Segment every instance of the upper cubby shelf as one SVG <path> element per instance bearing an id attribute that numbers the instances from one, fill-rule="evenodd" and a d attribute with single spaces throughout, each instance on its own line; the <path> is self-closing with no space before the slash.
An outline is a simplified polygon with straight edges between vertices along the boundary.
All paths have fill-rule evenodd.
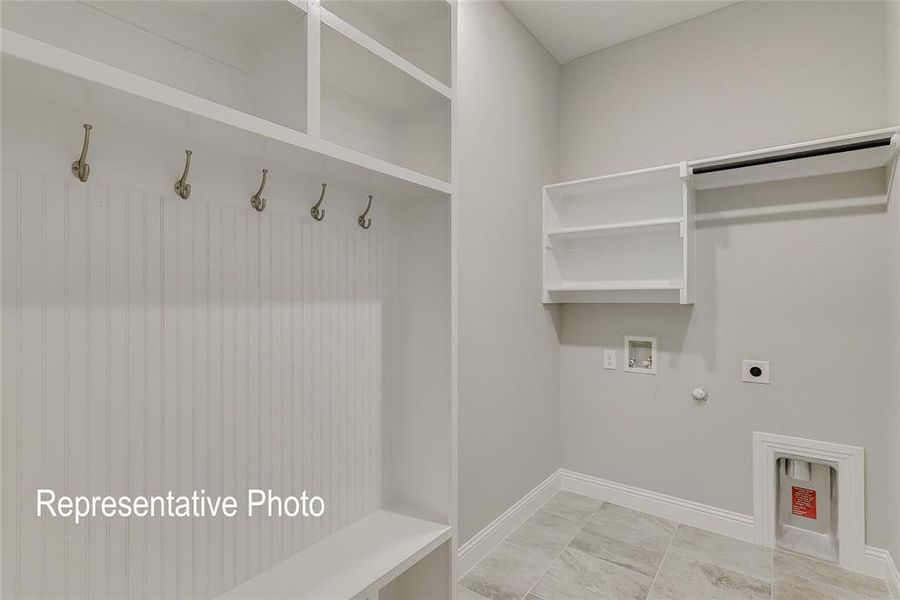
<path id="1" fill-rule="evenodd" d="M 305 131 L 306 101 L 306 13 L 298 5 L 282 1 L 186 2 L 159 2 L 137 0 L 130 2 L 4 2 L 2 17 L 3 28 L 140 77 L 299 131 Z"/>
<path id="2" fill-rule="evenodd" d="M 900 137 L 896 128 L 888 128 L 769 148 L 712 158 L 690 161 L 693 186 L 698 190 L 729 187 L 765 182 L 851 172 L 886 167 L 891 164 L 900 149 Z"/>
<path id="3" fill-rule="evenodd" d="M 402 61 L 357 30 L 353 39 L 327 25 L 322 25 L 326 58 L 354 63 L 321 67 L 319 52 L 308 53 L 312 27 L 318 44 L 319 21 L 308 14 L 306 3 L 300 0 L 157 2 L 139 0 L 132 2 L 4 2 L 2 15 L 3 95 L 5 100 L 48 106 L 86 122 L 117 124 L 182 139 L 191 144 L 211 144 L 313 174 L 325 168 L 331 179 L 402 199 L 449 193 L 449 97 L 416 79 L 414 66 L 407 71 L 397 67 Z M 319 73 L 328 79 L 322 86 L 327 114 L 323 137 L 307 134 L 307 117 L 319 119 Z M 374 74 L 386 79 L 364 86 Z M 333 118 L 335 104 L 344 120 Z"/>
<path id="4" fill-rule="evenodd" d="M 450 99 L 392 63 L 384 60 L 367 46 L 347 37 L 326 23 L 322 30 L 322 61 L 321 132 L 323 138 L 442 180 L 449 180 L 450 158 Z"/>
<path id="5" fill-rule="evenodd" d="M 449 97 L 451 80 L 451 5 L 445 0 L 380 0 L 376 3 L 369 0 L 322 0 L 321 5 L 322 22 L 361 44 L 438 92 Z"/>

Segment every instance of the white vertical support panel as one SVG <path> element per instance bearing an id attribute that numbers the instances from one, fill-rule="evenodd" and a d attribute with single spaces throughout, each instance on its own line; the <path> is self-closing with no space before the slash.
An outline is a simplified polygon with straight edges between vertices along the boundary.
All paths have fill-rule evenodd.
<path id="1" fill-rule="evenodd" d="M 223 319 L 223 286 L 222 241 L 223 209 L 220 205 L 209 204 L 207 208 L 207 265 L 208 273 L 206 317 L 207 323 L 207 423 L 206 450 L 207 493 L 211 495 L 224 495 L 224 444 L 223 440 L 224 418 L 224 392 L 223 378 L 226 372 L 222 369 L 224 350 Z M 223 577 L 224 547 L 224 519 L 220 515 L 206 520 L 207 574 L 206 590 L 208 596 L 214 597 L 222 593 L 221 582 Z"/>
<path id="2" fill-rule="evenodd" d="M 680 292 L 680 304 L 690 304 L 694 302 L 694 275 L 695 271 L 694 258 L 695 237 L 694 232 L 694 202 L 695 194 L 691 179 L 691 173 L 686 162 L 682 162 L 679 167 L 683 191 L 683 223 L 681 227 L 681 231 L 683 246 L 683 255 L 682 262 L 683 270 L 682 274 L 683 286 Z"/>
<path id="3" fill-rule="evenodd" d="M 250 457 L 249 450 L 251 383 L 249 364 L 250 354 L 250 326 L 249 321 L 250 305 L 250 263 L 249 220 L 246 212 L 237 210 L 234 214 L 235 222 L 235 235 L 234 240 L 235 254 L 234 301 L 235 321 L 235 360 L 234 364 L 237 395 L 236 405 L 235 444 L 236 490 L 248 490 L 250 474 Z M 250 526 L 246 513 L 240 513 L 236 525 L 235 560 L 236 569 L 235 580 L 242 581 L 250 577 Z"/>
<path id="4" fill-rule="evenodd" d="M 20 597 L 19 576 L 21 561 L 19 554 L 19 541 L 21 537 L 19 518 L 21 503 L 19 479 L 21 471 L 20 450 L 21 397 L 19 388 L 21 363 L 18 351 L 21 332 L 19 325 L 21 288 L 19 284 L 21 273 L 20 240 L 20 219 L 21 215 L 20 174 L 5 169 L 0 178 L 0 197 L 3 217 L 0 221 L 2 250 L 0 254 L 3 275 L 1 311 L 3 376 L 1 382 L 3 403 L 0 424 L 0 458 L 2 462 L 2 471 L 13 485 L 0 485 L 0 516 L 4 529 L 0 549 L 4 559 L 0 565 L 0 597 Z"/>
<path id="5" fill-rule="evenodd" d="M 260 243 L 260 216 L 246 213 L 248 235 L 247 240 L 247 278 L 246 282 L 248 299 L 247 303 L 248 321 L 248 375 L 249 391 L 247 413 L 247 422 L 248 476 L 246 489 L 250 487 L 260 488 L 260 429 L 261 425 L 260 368 L 260 316 L 261 310 Z M 261 520 L 257 514 L 248 518 L 248 577 L 260 572 L 262 563 L 261 540 Z"/>
<path id="6" fill-rule="evenodd" d="M 42 367 L 42 377 L 45 382 L 41 401 L 44 423 L 43 485 L 60 493 L 68 488 L 65 476 L 68 414 L 66 378 L 67 350 L 66 314 L 67 266 L 66 189 L 64 181 L 45 178 L 42 224 L 43 228 L 43 281 L 42 308 L 43 318 L 41 343 L 44 348 L 44 361 Z M 58 540 L 63 543 L 46 543 L 45 564 L 45 594 L 48 598 L 65 596 L 66 550 L 66 523 L 56 519 L 41 519 L 46 540 Z"/>
<path id="7" fill-rule="evenodd" d="M 109 394 L 107 373 L 109 368 L 110 296 L 109 214 L 110 190 L 103 186 L 92 185 L 90 192 L 90 213 L 88 227 L 90 255 L 88 269 L 89 293 L 88 320 L 89 355 L 88 374 L 89 378 L 88 435 L 89 449 L 87 495 L 105 494 L 109 488 L 108 423 Z M 85 523 L 89 540 L 88 583 L 88 595 L 107 596 L 109 587 L 107 574 L 109 561 L 109 528 L 104 519 L 91 519 Z"/>
<path id="8" fill-rule="evenodd" d="M 102 493 L 117 496 L 127 494 L 128 430 L 128 373 L 127 356 L 130 351 L 127 326 L 127 315 L 130 308 L 127 301 L 129 278 L 128 270 L 130 247 L 127 225 L 128 191 L 118 186 L 112 189 L 107 207 L 107 265 L 108 271 L 107 294 L 107 322 L 108 326 L 106 346 L 108 386 L 106 400 L 106 449 L 108 485 Z M 126 519 L 105 519 L 107 542 L 107 595 L 116 599 L 126 596 L 128 571 L 126 535 Z"/>
<path id="9" fill-rule="evenodd" d="M 165 489 L 164 456 L 165 443 L 164 432 L 165 398 L 164 393 L 164 308 L 162 303 L 165 251 L 163 234 L 165 205 L 158 196 L 146 192 L 143 196 L 144 237 L 142 243 L 144 248 L 143 315 L 143 324 L 145 347 L 141 401 L 144 417 L 145 445 L 146 451 L 143 464 L 144 489 L 148 492 Z M 143 525 L 146 533 L 144 558 L 145 563 L 142 587 L 146 598 L 159 597 L 164 594 L 164 562 L 162 558 L 165 549 L 163 543 L 164 519 L 146 520 Z"/>
<path id="10" fill-rule="evenodd" d="M 272 262 L 273 258 L 272 221 L 269 213 L 263 212 L 258 215 L 259 223 L 259 242 L 260 320 L 259 333 L 260 413 L 259 444 L 260 488 L 270 488 L 274 483 L 273 447 L 274 443 L 273 425 L 274 387 L 272 383 L 274 371 L 273 314 L 272 297 L 273 285 Z M 264 517 L 260 511 L 260 535 L 261 569 L 267 568 L 273 561 L 274 520 Z"/>
<path id="11" fill-rule="evenodd" d="M 312 136 L 320 137 L 321 133 L 321 31 L 320 4 L 319 0 L 307 0 L 307 110 L 306 121 L 307 133 Z"/>
<path id="12" fill-rule="evenodd" d="M 209 254 L 210 204 L 189 202 L 191 208 L 193 231 L 193 298 L 192 317 L 194 324 L 192 340 L 192 420 L 193 424 L 192 447 L 192 485 L 184 491 L 189 494 L 193 489 L 211 491 L 208 452 L 208 444 L 211 420 L 209 388 L 210 382 L 209 376 L 211 349 L 209 342 L 210 281 Z M 209 556 L 208 535 L 210 519 L 191 519 L 192 553 L 191 567 L 192 585 L 192 597 L 208 597 Z"/>
<path id="13" fill-rule="evenodd" d="M 127 196 L 125 208 L 126 221 L 124 231 L 128 250 L 126 254 L 127 294 L 124 303 L 126 310 L 126 395 L 122 400 L 125 404 L 126 420 L 126 434 L 125 493 L 131 497 L 148 492 L 144 481 L 146 449 L 146 418 L 145 409 L 147 402 L 144 396 L 144 376 L 147 365 L 145 319 L 148 312 L 144 302 L 145 292 L 147 249 L 146 244 L 146 200 L 141 192 L 131 191 Z M 147 520 L 131 518 L 125 521 L 126 596 L 137 597 L 144 594 L 145 574 L 145 545 Z"/>
<path id="14" fill-rule="evenodd" d="M 85 483 L 88 479 L 89 439 L 87 435 L 90 402 L 87 345 L 89 338 L 87 316 L 89 281 L 87 277 L 89 256 L 88 235 L 89 203 L 90 187 L 70 179 L 66 184 L 66 242 L 67 300 L 66 313 L 67 333 L 66 337 L 67 359 L 65 367 L 66 405 L 66 461 L 67 493 L 86 493 Z M 90 558 L 86 524 L 67 523 L 65 590 L 69 597 L 82 597 L 87 595 L 88 571 Z M 4 352 L 4 362 L 13 355 Z M 5 336 L 9 320 L 4 319 Z"/>
<path id="15" fill-rule="evenodd" d="M 180 437 L 179 433 L 180 363 L 179 340 L 181 304 L 179 274 L 180 247 L 178 234 L 180 212 L 180 201 L 166 196 L 160 199 L 161 211 L 161 349 L 160 385 L 162 392 L 160 399 L 161 417 L 160 441 L 163 459 L 160 463 L 161 489 L 179 490 Z M 175 597 L 178 592 L 178 572 L 179 522 L 174 519 L 160 519 L 161 531 L 160 559 L 162 566 L 162 589 L 164 597 Z"/>
<path id="16" fill-rule="evenodd" d="M 178 494 L 187 494 L 194 487 L 195 465 L 195 451 L 194 442 L 196 434 L 195 373 L 197 359 L 195 342 L 196 330 L 196 304 L 197 283 L 193 275 L 196 247 L 194 205 L 181 201 L 178 210 L 177 234 L 178 252 L 177 256 L 178 304 L 177 332 L 178 426 Z M 194 597 L 194 519 L 179 519 L 178 524 L 177 561 L 178 592 L 181 597 Z"/>
<path id="17" fill-rule="evenodd" d="M 18 597 L 42 596 L 43 539 L 40 522 L 31 509 L 34 500 L 32 491 L 40 485 L 41 471 L 42 416 L 41 401 L 40 342 L 41 320 L 39 299 L 42 276 L 40 265 L 42 241 L 40 228 L 43 200 L 42 179 L 34 176 L 20 176 L 19 181 L 17 208 L 20 265 L 18 272 L 19 339 L 17 344 L 19 356 L 17 443 L 18 515 L 19 529 L 16 542 Z"/>
<path id="18" fill-rule="evenodd" d="M 237 483 L 238 463 L 237 457 L 238 429 L 237 407 L 240 396 L 238 391 L 237 342 L 238 318 L 237 314 L 236 277 L 238 269 L 238 239 L 236 211 L 230 208 L 221 209 L 220 264 L 222 275 L 220 332 L 222 336 L 222 352 L 221 375 L 223 415 L 222 428 L 222 459 L 223 493 L 237 497 L 239 488 Z M 228 590 L 236 584 L 237 554 L 237 524 L 236 518 L 223 518 L 222 543 L 222 579 L 218 591 Z"/>

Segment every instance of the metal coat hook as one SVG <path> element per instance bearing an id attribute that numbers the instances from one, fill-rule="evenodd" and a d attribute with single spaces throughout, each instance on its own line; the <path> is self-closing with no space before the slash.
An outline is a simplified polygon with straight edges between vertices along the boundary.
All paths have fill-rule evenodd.
<path id="1" fill-rule="evenodd" d="M 262 169 L 262 180 L 258 190 L 251 198 L 251 205 L 256 211 L 261 212 L 265 209 L 266 203 L 266 199 L 262 197 L 262 195 L 266 182 L 268 169 Z"/>
<path id="2" fill-rule="evenodd" d="M 373 197 L 372 195 L 368 195 L 368 202 L 366 207 L 363 213 L 359 216 L 357 221 L 360 227 L 364 229 L 369 229 L 372 224 L 372 219 L 367 217 L 372 205 Z"/>
<path id="3" fill-rule="evenodd" d="M 317 221 L 323 221 L 325 214 L 325 210 L 322 208 L 320 208 L 323 202 L 325 197 L 327 184 L 322 182 L 322 188 L 319 200 L 310 210 L 311 216 Z"/>
<path id="4" fill-rule="evenodd" d="M 83 183 L 87 181 L 90 173 L 90 166 L 87 164 L 86 159 L 89 146 L 90 136 L 92 125 L 84 123 L 84 137 L 83 148 L 80 157 L 77 161 L 73 162 L 71 168 L 74 175 Z"/>
<path id="5" fill-rule="evenodd" d="M 189 171 L 191 162 L 192 150 L 185 150 L 186 160 L 183 174 L 180 179 L 175 182 L 174 187 L 175 191 L 182 199 L 186 200 L 190 197 L 191 189 L 191 185 L 186 181 Z"/>

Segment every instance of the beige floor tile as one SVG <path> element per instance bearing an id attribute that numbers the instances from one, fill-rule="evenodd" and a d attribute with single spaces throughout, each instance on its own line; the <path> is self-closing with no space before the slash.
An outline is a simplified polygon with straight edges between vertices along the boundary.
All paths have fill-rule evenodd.
<path id="1" fill-rule="evenodd" d="M 735 572 L 728 569 L 683 556 L 670 550 L 666 555 L 649 596 L 650 600 L 770 600 L 772 591 L 770 583 Z"/>
<path id="2" fill-rule="evenodd" d="M 582 525 L 595 513 L 602 503 L 602 501 L 570 492 L 566 491 L 559 491 L 556 495 L 543 506 L 542 510 L 574 521 Z"/>
<path id="3" fill-rule="evenodd" d="M 890 600 L 890 595 L 885 581 L 845 570 L 835 565 L 783 551 L 775 551 L 774 568 L 775 598 L 793 599 L 802 597 L 797 594 L 811 590 L 823 598 L 845 598 L 849 600 L 865 599 L 874 600 Z"/>
<path id="4" fill-rule="evenodd" d="M 549 561 L 555 558 L 562 550 L 577 534 L 583 523 L 564 518 L 541 508 L 510 535 L 507 540 L 529 549 L 545 557 Z"/>
<path id="5" fill-rule="evenodd" d="M 594 533 L 586 529 L 579 532 L 569 546 L 620 566 L 639 572 L 652 578 L 656 574 L 664 555 L 664 547 L 653 548 L 629 543 L 604 534 Z M 597 531 L 601 529 L 609 530 L 609 527 L 603 528 L 597 527 L 591 531 Z"/>
<path id="6" fill-rule="evenodd" d="M 460 580 L 461 585 L 491 600 L 521 600 L 538 579 L 551 562 L 546 557 L 527 548 L 522 547 L 508 541 L 504 541 Z"/>
<path id="7" fill-rule="evenodd" d="M 773 551 L 762 546 L 685 525 L 679 525 L 671 544 L 672 551 L 677 551 L 680 555 L 725 568 L 764 581 L 771 582 Z"/>
<path id="8" fill-rule="evenodd" d="M 642 516 L 634 511 L 617 511 L 613 513 L 603 510 L 610 505 L 604 504 L 585 526 L 582 531 L 598 536 L 622 542 L 654 552 L 664 552 L 667 547 L 676 528 L 676 524 L 666 521 L 657 521 L 649 515 Z"/>
<path id="9" fill-rule="evenodd" d="M 487 600 L 485 597 L 471 590 L 463 585 L 457 584 L 456 595 L 457 600 Z"/>
<path id="10" fill-rule="evenodd" d="M 564 550 L 534 587 L 532 594 L 543 600 L 645 600 L 652 578 L 632 570 L 624 568 L 570 547 Z"/>
<path id="11" fill-rule="evenodd" d="M 592 520 L 607 520 L 636 529 L 649 532 L 672 535 L 677 527 L 677 523 L 663 518 L 626 508 L 621 506 L 606 502 L 602 504 L 595 514 Z"/>

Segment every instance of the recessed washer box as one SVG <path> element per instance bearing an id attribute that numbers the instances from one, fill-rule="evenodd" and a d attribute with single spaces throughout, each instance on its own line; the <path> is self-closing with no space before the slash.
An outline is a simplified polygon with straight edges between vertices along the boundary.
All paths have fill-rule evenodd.
<path id="1" fill-rule="evenodd" d="M 657 339 L 653 337 L 639 336 L 625 336 L 624 341 L 625 358 L 623 368 L 624 372 L 642 373 L 655 375 L 657 372 Z"/>

